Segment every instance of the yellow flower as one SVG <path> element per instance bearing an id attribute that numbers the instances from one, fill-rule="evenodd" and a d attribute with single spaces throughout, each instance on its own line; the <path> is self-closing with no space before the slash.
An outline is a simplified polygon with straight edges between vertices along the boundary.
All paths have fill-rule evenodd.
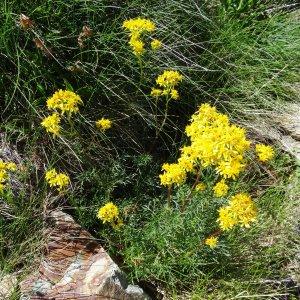
<path id="1" fill-rule="evenodd" d="M 7 165 L 1 158 L 0 160 L 0 170 L 5 170 L 7 166 Z"/>
<path id="2" fill-rule="evenodd" d="M 202 182 L 201 182 L 197 184 L 195 188 L 196 191 L 200 192 L 205 190 L 206 189 L 206 185 Z"/>
<path id="3" fill-rule="evenodd" d="M 56 173 L 58 172 L 54 169 L 50 169 L 52 170 L 47 171 L 45 175 L 45 178 L 48 183 L 50 186 L 51 187 L 56 187 L 59 192 L 66 188 L 70 183 L 70 179 L 69 176 L 63 173 Z"/>
<path id="4" fill-rule="evenodd" d="M 4 183 L 8 177 L 8 175 L 6 171 L 7 170 L 0 170 L 0 183 Z"/>
<path id="5" fill-rule="evenodd" d="M 257 210 L 254 203 L 249 195 L 243 193 L 239 193 L 238 195 L 232 196 L 227 206 L 219 209 L 219 216 L 218 221 L 221 229 L 226 231 L 238 224 L 241 224 L 241 226 L 248 227 L 250 226 L 250 223 L 255 221 L 257 216 Z"/>
<path id="6" fill-rule="evenodd" d="M 60 110 L 63 115 L 66 112 L 70 114 L 75 113 L 79 111 L 78 105 L 82 104 L 82 101 L 79 95 L 71 91 L 65 90 L 57 90 L 47 101 L 47 105 L 48 109 L 59 110 Z"/>
<path id="7" fill-rule="evenodd" d="M 60 120 L 61 121 L 59 116 L 58 113 L 53 113 L 53 114 L 43 119 L 43 120 L 41 123 L 42 126 L 45 127 L 46 131 L 55 135 L 59 135 L 60 130 L 61 128 L 59 124 L 60 124 Z"/>
<path id="8" fill-rule="evenodd" d="M 162 44 L 161 41 L 157 40 L 159 39 L 154 39 L 151 43 L 151 47 L 153 50 L 157 50 L 157 49 L 161 48 Z"/>
<path id="9" fill-rule="evenodd" d="M 123 23 L 123 28 L 130 31 L 132 35 L 134 33 L 138 33 L 140 34 L 143 32 L 153 32 L 155 29 L 155 24 L 150 20 L 144 18 L 138 17 L 137 18 L 126 20 Z"/>
<path id="10" fill-rule="evenodd" d="M 158 97 L 161 96 L 162 92 L 162 90 L 156 88 L 152 88 L 151 93 L 150 95 L 154 97 Z"/>
<path id="11" fill-rule="evenodd" d="M 260 161 L 265 162 L 271 160 L 274 156 L 274 151 L 272 147 L 267 145 L 261 144 L 257 144 L 256 147 L 256 152 Z"/>
<path id="12" fill-rule="evenodd" d="M 186 172 L 184 168 L 181 165 L 177 164 L 165 164 L 162 166 L 162 170 L 166 171 L 165 172 L 159 176 L 161 181 L 161 185 L 170 186 L 168 185 L 175 184 L 179 185 L 185 182 L 186 178 Z"/>
<path id="13" fill-rule="evenodd" d="M 55 184 L 57 187 L 58 191 L 60 191 L 65 188 L 65 187 L 69 185 L 70 181 L 69 177 L 66 174 L 60 173 L 55 177 Z"/>
<path id="14" fill-rule="evenodd" d="M 0 161 L 0 171 L 4 170 L 15 171 L 16 171 L 17 166 L 16 165 L 15 163 L 11 162 L 4 162 L 1 158 Z"/>
<path id="15" fill-rule="evenodd" d="M 229 204 L 234 215 L 238 217 L 238 221 L 242 226 L 246 227 L 250 227 L 250 223 L 256 221 L 257 214 L 257 210 L 253 201 L 250 196 L 244 193 L 239 193 L 238 195 L 232 196 Z"/>
<path id="16" fill-rule="evenodd" d="M 129 44 L 132 48 L 134 53 L 136 56 L 140 56 L 144 51 L 144 44 L 140 39 L 132 38 L 131 38 L 129 42 Z"/>
<path id="17" fill-rule="evenodd" d="M 178 160 L 178 165 L 182 167 L 186 172 L 192 171 L 194 167 L 193 162 L 188 156 L 181 156 Z"/>
<path id="18" fill-rule="evenodd" d="M 97 217 L 105 223 L 108 222 L 108 223 L 112 223 L 118 220 L 119 215 L 119 211 L 117 206 L 111 202 L 109 202 L 100 208 L 98 212 Z"/>
<path id="19" fill-rule="evenodd" d="M 246 138 L 245 130 L 234 125 L 231 125 L 227 116 L 217 112 L 216 108 L 211 106 L 208 104 L 202 104 L 197 112 L 192 117 L 191 123 L 186 127 L 185 131 L 188 137 L 190 137 L 191 145 L 185 147 L 186 151 L 188 150 L 188 155 L 195 161 L 199 161 L 203 167 L 207 167 L 211 166 L 225 178 L 231 178 L 235 179 L 243 170 L 245 166 L 244 161 L 244 152 L 249 149 L 250 143 Z"/>
<path id="20" fill-rule="evenodd" d="M 183 77 L 178 71 L 169 70 L 167 70 L 157 77 L 156 82 L 162 89 L 163 90 L 154 88 L 152 89 L 153 93 L 153 95 L 157 95 L 157 97 L 161 95 L 165 96 L 169 96 L 170 94 L 171 99 L 178 100 L 179 98 L 179 94 L 177 90 L 174 87 L 179 84 L 180 81 L 182 81 Z M 152 91 L 151 94 L 152 96 Z"/>
<path id="21" fill-rule="evenodd" d="M 108 119 L 102 118 L 100 120 L 96 121 L 96 126 L 99 130 L 104 131 L 110 128 L 111 128 L 112 124 L 112 121 Z"/>
<path id="22" fill-rule="evenodd" d="M 218 237 L 211 236 L 207 238 L 206 238 L 205 242 L 204 240 L 205 245 L 209 246 L 211 248 L 215 248 L 217 246 L 218 242 Z"/>
<path id="23" fill-rule="evenodd" d="M 49 181 L 56 177 L 57 175 L 57 171 L 54 169 L 50 169 L 52 170 L 48 170 L 45 175 L 45 179 L 48 181 Z"/>
<path id="24" fill-rule="evenodd" d="M 215 196 L 217 197 L 221 197 L 226 196 L 227 192 L 228 194 L 228 190 L 229 188 L 227 184 L 226 184 L 224 179 L 220 180 L 222 181 L 217 182 L 215 186 L 213 187 L 214 193 Z"/>
<path id="25" fill-rule="evenodd" d="M 151 21 L 150 20 L 138 17 L 133 19 L 125 20 L 123 23 L 123 28 L 129 31 L 130 41 L 129 39 L 129 44 L 133 50 L 133 51 L 136 56 L 140 56 L 144 51 L 144 43 L 141 39 L 141 37 L 142 33 L 147 32 L 153 32 L 155 29 L 155 24 Z"/>
<path id="26" fill-rule="evenodd" d="M 7 170 L 14 171 L 16 171 L 17 167 L 15 163 L 11 162 L 9 162 L 5 164 L 7 165 L 6 166 Z"/>
<path id="27" fill-rule="evenodd" d="M 157 79 L 156 78 L 156 83 L 160 86 L 164 88 L 171 89 L 175 86 L 181 81 L 183 80 L 183 76 L 177 71 L 171 70 L 167 70 L 162 73 L 164 74 L 159 75 Z"/>
<path id="28" fill-rule="evenodd" d="M 221 161 L 218 167 L 217 168 L 217 172 L 221 174 L 224 178 L 231 178 L 236 179 L 236 177 L 241 173 L 239 172 L 243 171 L 245 166 L 240 160 L 236 159 L 232 159 L 231 161 Z"/>
<path id="29" fill-rule="evenodd" d="M 172 89 L 170 93 L 172 99 L 177 100 L 179 99 L 179 95 L 177 90 L 173 89 Z"/>

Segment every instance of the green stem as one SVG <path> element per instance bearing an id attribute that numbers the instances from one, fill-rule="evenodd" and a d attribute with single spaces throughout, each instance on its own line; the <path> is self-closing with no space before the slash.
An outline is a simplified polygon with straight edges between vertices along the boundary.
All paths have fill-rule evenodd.
<path id="1" fill-rule="evenodd" d="M 141 85 L 141 84 L 143 80 L 144 76 L 143 69 L 143 65 L 141 55 L 139 55 L 138 58 L 138 62 L 140 69 L 140 87 Z"/>
<path id="2" fill-rule="evenodd" d="M 156 132 L 156 138 L 157 138 L 159 134 L 162 130 L 165 125 L 168 115 L 168 108 L 169 102 L 171 98 L 168 96 L 167 95 L 166 104 L 164 115 L 164 117 L 163 121 L 161 125 Z"/>
<path id="3" fill-rule="evenodd" d="M 168 207 L 171 207 L 172 193 L 172 185 L 169 185 L 168 188 L 167 201 L 168 199 Z"/>
<path id="4" fill-rule="evenodd" d="M 201 172 L 200 168 L 197 173 L 197 175 L 194 183 L 189 192 L 189 193 L 185 199 L 182 206 L 181 211 L 182 212 L 184 212 L 187 206 L 190 201 L 192 193 L 195 188 L 199 182 L 200 177 L 201 173 Z"/>

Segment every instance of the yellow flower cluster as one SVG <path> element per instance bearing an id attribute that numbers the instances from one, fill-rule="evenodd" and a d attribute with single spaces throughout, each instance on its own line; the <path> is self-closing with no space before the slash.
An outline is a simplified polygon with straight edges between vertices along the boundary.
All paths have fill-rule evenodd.
<path id="1" fill-rule="evenodd" d="M 156 28 L 154 23 L 150 20 L 143 18 L 137 17 L 137 18 L 126 20 L 123 23 L 123 27 L 124 29 L 129 31 L 130 41 L 129 39 L 129 44 L 131 47 L 135 55 L 138 56 L 142 55 L 144 51 L 145 44 L 142 40 L 142 34 L 146 32 L 150 33 L 154 31 L 155 31 Z M 161 43 L 159 40 L 155 39 L 151 42 L 151 46 L 153 50 L 157 50 L 161 47 Z"/>
<path id="2" fill-rule="evenodd" d="M 78 105 L 82 104 L 82 101 L 79 95 L 71 91 L 65 90 L 57 90 L 47 101 L 47 105 L 48 109 L 56 110 L 60 110 L 62 114 L 67 113 L 71 114 L 73 113 L 77 113 L 79 110 Z"/>
<path id="3" fill-rule="evenodd" d="M 202 182 L 198 183 L 195 187 L 195 190 L 198 192 L 204 191 L 206 189 L 206 185 Z"/>
<path id="4" fill-rule="evenodd" d="M 155 40 L 151 41 L 151 48 L 154 50 L 159 50 L 157 49 L 161 48 L 162 44 L 162 42 L 157 39 L 153 39 Z"/>
<path id="5" fill-rule="evenodd" d="M 217 246 L 218 242 L 218 237 L 213 236 L 209 236 L 211 237 L 206 238 L 204 242 L 204 244 L 210 247 L 211 248 L 215 248 Z"/>
<path id="6" fill-rule="evenodd" d="M 225 178 L 231 178 L 235 179 L 244 168 L 244 154 L 251 144 L 246 138 L 244 129 L 231 125 L 227 116 L 217 112 L 216 108 L 204 103 L 200 107 L 197 113 L 193 115 L 191 124 L 186 127 L 186 132 L 191 140 L 191 145 L 181 148 L 181 156 L 176 163 L 169 165 L 167 164 L 163 166 L 162 170 L 165 171 L 160 177 L 162 185 L 181 184 L 186 180 L 187 172 L 194 172 L 199 166 L 206 167 L 214 167 L 217 173 L 219 173 Z M 228 193 L 223 181 L 215 187 L 215 193 L 219 195 Z"/>
<path id="7" fill-rule="evenodd" d="M 42 126 L 45 127 L 46 131 L 55 135 L 59 135 L 60 129 L 61 129 L 60 124 L 61 120 L 58 113 L 53 113 L 53 114 L 47 117 L 45 117 L 41 123 Z"/>
<path id="8" fill-rule="evenodd" d="M 98 218 L 104 222 L 102 223 L 106 223 L 106 222 L 111 224 L 113 228 L 118 229 L 123 225 L 123 221 L 120 219 L 119 214 L 119 210 L 117 206 L 111 202 L 109 202 L 100 208 L 97 215 Z"/>
<path id="9" fill-rule="evenodd" d="M 0 160 L 0 192 L 1 194 L 4 190 L 6 186 L 6 182 L 9 177 L 8 172 L 11 171 L 16 171 L 16 164 L 12 162 L 4 162 L 1 158 Z"/>
<path id="10" fill-rule="evenodd" d="M 162 170 L 166 171 L 164 173 L 160 175 L 161 184 L 167 186 L 171 186 L 169 185 L 175 184 L 179 185 L 185 182 L 186 178 L 187 175 L 185 170 L 178 164 L 169 164 L 167 163 L 162 166 Z"/>
<path id="11" fill-rule="evenodd" d="M 226 196 L 228 192 L 229 186 L 226 184 L 224 179 L 220 180 L 222 181 L 217 182 L 215 186 L 213 187 L 214 193 L 215 196 L 217 197 L 221 197 Z"/>
<path id="12" fill-rule="evenodd" d="M 171 99 L 177 100 L 179 99 L 179 95 L 178 91 L 174 88 L 183 80 L 183 75 L 181 75 L 178 71 L 170 70 L 165 70 L 162 74 L 157 77 L 156 82 L 160 87 L 161 88 L 152 88 L 151 92 L 151 96 L 152 96 L 156 98 L 162 96 L 170 96 Z"/>
<path id="13" fill-rule="evenodd" d="M 235 179 L 244 168 L 244 152 L 249 149 L 250 143 L 246 138 L 245 134 L 245 130 L 235 125 L 231 125 L 227 116 L 217 112 L 216 108 L 211 106 L 208 104 L 202 104 L 197 113 L 193 115 L 191 124 L 186 127 L 186 134 L 191 138 L 191 145 L 183 148 L 182 151 L 182 155 L 187 157 L 194 162 L 200 162 L 203 167 L 213 166 L 224 178 L 231 178 Z"/>
<path id="14" fill-rule="evenodd" d="M 270 160 L 274 157 L 274 151 L 272 147 L 267 145 L 261 144 L 257 144 L 256 147 L 256 152 L 260 161 L 265 162 L 266 162 Z"/>
<path id="15" fill-rule="evenodd" d="M 47 171 L 45 176 L 46 180 L 51 187 L 56 187 L 59 192 L 66 188 L 70 183 L 70 179 L 67 174 L 61 173 L 56 173 L 58 172 L 54 169 L 50 169 L 52 170 Z"/>
<path id="16" fill-rule="evenodd" d="M 234 227 L 235 225 L 240 224 L 241 226 L 248 227 L 250 226 L 250 223 L 255 221 L 257 216 L 257 210 L 253 201 L 250 196 L 244 193 L 239 193 L 238 195 L 232 196 L 227 206 L 219 208 L 219 216 L 218 221 L 221 229 L 225 231 L 230 229 Z"/>
<path id="17" fill-rule="evenodd" d="M 52 133 L 56 136 L 60 134 L 61 127 L 60 125 L 61 119 L 59 113 L 64 116 L 64 113 L 68 113 L 70 117 L 74 113 L 78 112 L 79 110 L 78 106 L 83 103 L 80 96 L 71 91 L 63 90 L 57 90 L 47 101 L 47 108 L 51 110 L 55 110 L 56 112 L 49 116 L 44 118 L 41 124 L 46 130 L 47 132 Z"/>
<path id="18" fill-rule="evenodd" d="M 111 128 L 112 124 L 112 121 L 108 119 L 102 118 L 100 120 L 96 121 L 96 127 L 100 130 L 104 132 L 106 130 L 110 128 Z"/>

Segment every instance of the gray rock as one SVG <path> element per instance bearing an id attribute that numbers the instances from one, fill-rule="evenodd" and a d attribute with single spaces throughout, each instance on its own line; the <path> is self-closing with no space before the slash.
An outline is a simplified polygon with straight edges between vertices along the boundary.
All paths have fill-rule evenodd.
<path id="1" fill-rule="evenodd" d="M 16 276 L 13 274 L 8 274 L 1 277 L 0 275 L 0 299 L 3 300 L 8 300 L 14 291 L 17 286 L 18 282 Z"/>

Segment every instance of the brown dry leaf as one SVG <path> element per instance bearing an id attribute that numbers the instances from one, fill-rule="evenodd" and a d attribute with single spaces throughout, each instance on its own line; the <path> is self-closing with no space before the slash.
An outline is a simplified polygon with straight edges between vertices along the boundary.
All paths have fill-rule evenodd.
<path id="1" fill-rule="evenodd" d="M 80 61 L 76 61 L 73 65 L 68 66 L 67 69 L 73 73 L 82 73 L 84 71 L 81 65 L 82 65 Z"/>
<path id="2" fill-rule="evenodd" d="M 84 46 L 84 40 L 87 38 L 92 36 L 93 34 L 93 32 L 91 28 L 85 25 L 86 26 L 83 26 L 82 30 L 78 37 L 78 44 L 80 48 L 83 48 Z"/>
<path id="3" fill-rule="evenodd" d="M 19 23 L 22 29 L 26 30 L 31 29 L 34 27 L 34 23 L 29 17 L 24 14 L 20 14 Z"/>
<path id="4" fill-rule="evenodd" d="M 34 38 L 33 40 L 35 44 L 35 46 L 39 49 L 48 57 L 53 57 L 53 55 L 51 49 L 46 47 L 44 41 L 40 38 Z"/>

